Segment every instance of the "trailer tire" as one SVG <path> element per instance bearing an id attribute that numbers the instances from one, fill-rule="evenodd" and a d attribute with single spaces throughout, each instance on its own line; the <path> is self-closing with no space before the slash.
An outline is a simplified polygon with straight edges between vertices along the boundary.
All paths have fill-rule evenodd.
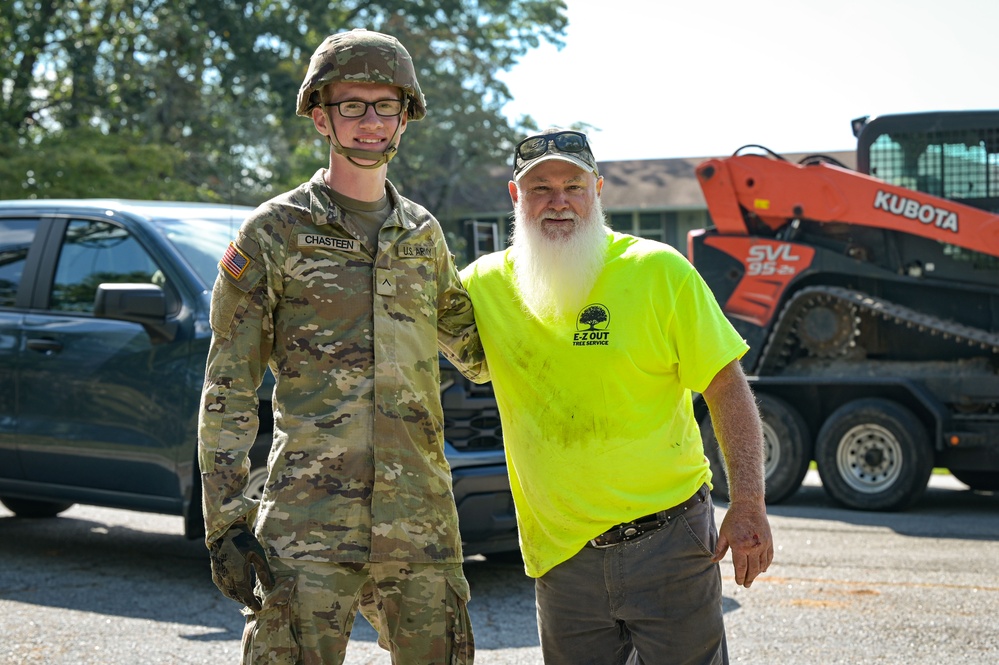
<path id="1" fill-rule="evenodd" d="M 798 490 L 807 471 L 812 455 L 812 444 L 808 428 L 798 411 L 782 399 L 762 393 L 757 395 L 764 436 L 765 501 L 769 504 L 775 504 L 785 500 Z M 711 423 L 710 414 L 706 414 L 701 422 L 701 433 L 706 455 L 712 468 L 713 495 L 720 500 L 726 501 L 730 499 L 725 463 Z"/>
<path id="2" fill-rule="evenodd" d="M 894 401 L 877 398 L 866 398 L 849 402 L 836 409 L 824 423 L 817 438 L 815 458 L 824 489 L 831 498 L 848 508 L 873 511 L 893 511 L 904 510 L 917 500 L 925 490 L 932 470 L 933 460 L 929 437 L 923 424 L 910 410 Z"/>

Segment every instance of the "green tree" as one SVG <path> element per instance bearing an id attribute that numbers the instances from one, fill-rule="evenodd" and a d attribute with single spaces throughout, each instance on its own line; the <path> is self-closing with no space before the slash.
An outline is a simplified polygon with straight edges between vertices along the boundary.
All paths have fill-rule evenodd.
<path id="1" fill-rule="evenodd" d="M 391 172 L 393 183 L 444 218 L 461 212 L 453 193 L 478 177 L 486 164 L 505 162 L 514 137 L 525 128 L 511 125 L 499 111 L 511 95 L 497 76 L 543 40 L 558 44 L 566 24 L 562 0 L 297 0 L 213 0 L 9 0 L 0 6 L 0 196 L 101 196 L 175 198 L 255 203 L 304 180 L 326 162 L 327 149 L 308 120 L 295 117 L 295 98 L 313 49 L 330 33 L 360 26 L 397 35 L 413 54 L 430 109 L 428 118 L 412 126 Z"/>
<path id="2" fill-rule="evenodd" d="M 13 149 L 6 143 L 0 144 L 0 199 L 97 197 L 228 202 L 227 198 L 204 183 L 193 182 L 186 171 L 190 166 L 190 159 L 181 149 L 165 143 L 140 143 L 120 134 L 107 135 L 88 127 L 57 132 L 41 140 L 33 142 L 28 150 Z"/>

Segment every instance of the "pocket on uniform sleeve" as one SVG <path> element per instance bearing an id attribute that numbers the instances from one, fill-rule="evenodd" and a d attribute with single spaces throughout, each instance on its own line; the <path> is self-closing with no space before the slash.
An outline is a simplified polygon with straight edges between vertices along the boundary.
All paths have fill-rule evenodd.
<path id="1" fill-rule="evenodd" d="M 220 275 L 214 286 L 210 312 L 210 324 L 214 333 L 222 338 L 230 339 L 237 320 L 237 311 L 241 316 L 245 311 L 249 302 L 250 294 L 241 290 L 224 277 Z"/>

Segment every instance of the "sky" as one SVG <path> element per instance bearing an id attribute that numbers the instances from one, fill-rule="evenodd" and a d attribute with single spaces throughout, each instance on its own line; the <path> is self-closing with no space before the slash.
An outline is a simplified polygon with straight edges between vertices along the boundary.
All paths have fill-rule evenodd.
<path id="1" fill-rule="evenodd" d="M 528 53 L 514 69 L 500 74 L 514 98 L 503 110 L 512 120 L 529 114 L 541 128 L 584 123 L 598 161 L 730 155 L 745 144 L 759 144 L 779 153 L 812 153 L 856 149 L 850 123 L 854 118 L 904 112 L 999 108 L 999 0 L 566 0 L 568 26 L 561 50 L 546 43 Z"/>

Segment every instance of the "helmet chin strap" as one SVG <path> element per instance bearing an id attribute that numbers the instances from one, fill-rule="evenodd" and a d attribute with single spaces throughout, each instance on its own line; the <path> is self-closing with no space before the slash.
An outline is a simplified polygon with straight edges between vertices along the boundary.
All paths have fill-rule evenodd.
<path id="1" fill-rule="evenodd" d="M 389 146 L 382 152 L 364 150 L 344 147 L 338 140 L 332 118 L 332 114 L 327 107 L 323 107 L 322 111 L 326 117 L 330 132 L 327 138 L 334 151 L 343 156 L 354 165 L 363 169 L 376 169 L 388 163 L 394 157 L 398 150 L 396 138 L 397 139 L 402 125 L 401 119 L 389 141 Z M 358 159 L 371 160 L 375 163 L 367 164 L 358 163 Z M 403 114 L 408 106 L 404 102 Z"/>

